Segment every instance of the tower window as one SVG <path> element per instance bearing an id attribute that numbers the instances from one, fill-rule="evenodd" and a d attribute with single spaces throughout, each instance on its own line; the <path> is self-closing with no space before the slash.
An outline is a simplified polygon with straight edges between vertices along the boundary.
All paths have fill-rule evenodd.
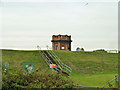
<path id="1" fill-rule="evenodd" d="M 64 45 L 62 45 L 61 49 L 65 49 Z"/>

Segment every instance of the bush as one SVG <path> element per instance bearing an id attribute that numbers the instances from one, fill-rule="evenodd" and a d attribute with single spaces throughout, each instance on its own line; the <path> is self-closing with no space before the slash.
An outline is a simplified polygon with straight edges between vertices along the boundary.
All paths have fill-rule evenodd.
<path id="1" fill-rule="evenodd" d="M 15 73 L 14 74 L 9 71 L 8 73 L 7 69 L 5 73 L 3 69 L 2 87 L 3 89 L 7 89 L 14 88 L 14 89 L 19 88 L 72 88 L 74 86 L 72 81 L 70 80 L 68 76 L 63 76 L 60 74 L 53 74 L 41 72 L 34 72 L 30 74 L 25 74 L 24 72 L 20 71 L 18 71 Z"/>

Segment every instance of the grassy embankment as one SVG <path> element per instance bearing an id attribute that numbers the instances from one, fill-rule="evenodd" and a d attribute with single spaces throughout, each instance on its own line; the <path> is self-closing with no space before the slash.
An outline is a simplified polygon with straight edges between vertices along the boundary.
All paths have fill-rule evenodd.
<path id="1" fill-rule="evenodd" d="M 61 60 L 62 62 L 66 64 L 72 68 L 72 72 L 70 77 L 75 83 L 75 84 L 79 85 L 88 86 L 98 86 L 98 87 L 102 86 L 112 79 L 114 78 L 114 76 L 118 74 L 118 54 L 114 53 L 91 52 L 87 52 L 65 51 L 54 51 L 58 56 Z M 2 63 L 7 62 L 11 65 L 9 65 L 9 69 L 11 70 L 11 73 L 15 73 L 18 70 L 22 68 L 22 63 L 28 61 L 32 62 L 31 61 L 35 63 L 35 69 L 38 69 L 38 72 L 43 72 L 48 71 L 45 73 L 51 73 L 51 68 L 50 70 L 48 66 L 45 62 L 41 56 L 37 51 L 17 51 L 7 50 L 3 50 L 2 53 Z"/>
<path id="2" fill-rule="evenodd" d="M 109 81 L 114 78 L 114 76 L 118 74 L 118 54 L 114 53 L 91 52 L 80 52 L 72 51 L 74 52 L 60 51 L 55 51 L 55 52 L 59 57 L 62 61 L 71 67 L 72 67 L 73 71 L 71 77 L 74 81 L 80 85 L 87 86 L 102 86 Z"/>

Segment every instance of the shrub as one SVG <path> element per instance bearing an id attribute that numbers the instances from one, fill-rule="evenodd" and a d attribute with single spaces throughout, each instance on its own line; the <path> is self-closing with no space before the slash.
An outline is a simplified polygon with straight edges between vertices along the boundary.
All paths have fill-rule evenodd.
<path id="1" fill-rule="evenodd" d="M 6 71 L 5 73 L 3 69 L 2 87 L 3 89 L 18 88 L 72 88 L 74 86 L 72 81 L 70 80 L 68 76 L 62 76 L 62 75 L 57 73 L 55 74 L 46 73 L 42 72 L 34 72 L 30 74 L 26 74 L 22 71 L 18 71 L 14 73 L 14 74 L 9 71 L 10 72 Z"/>

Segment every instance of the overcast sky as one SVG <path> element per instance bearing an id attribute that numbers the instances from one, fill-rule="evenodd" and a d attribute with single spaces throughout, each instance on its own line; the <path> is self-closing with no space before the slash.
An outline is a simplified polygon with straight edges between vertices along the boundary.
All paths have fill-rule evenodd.
<path id="1" fill-rule="evenodd" d="M 69 0 L 71 1 L 65 0 L 66 1 L 60 0 L 49 0 L 49 3 L 48 0 L 39 0 L 39 3 L 38 0 L 8 0 L 2 0 L 2 1 L 0 9 L 2 14 L 1 18 L 1 22 L 0 31 L 1 29 L 0 38 L 0 42 L 2 42 L 2 44 L 0 44 L 0 48 L 23 49 L 36 49 L 36 45 L 40 45 L 40 47 L 44 49 L 47 44 L 50 48 L 52 45 L 51 40 L 53 35 L 63 34 L 64 35 L 71 35 L 73 41 L 72 44 L 72 50 L 76 50 L 77 47 L 84 48 L 85 50 L 106 49 L 108 50 L 113 49 L 118 49 L 118 11 L 117 0 L 100 0 L 103 2 L 97 2 L 98 0 Z"/>
<path id="2" fill-rule="evenodd" d="M 0 0 L 3 2 L 118 2 L 120 0 Z"/>

